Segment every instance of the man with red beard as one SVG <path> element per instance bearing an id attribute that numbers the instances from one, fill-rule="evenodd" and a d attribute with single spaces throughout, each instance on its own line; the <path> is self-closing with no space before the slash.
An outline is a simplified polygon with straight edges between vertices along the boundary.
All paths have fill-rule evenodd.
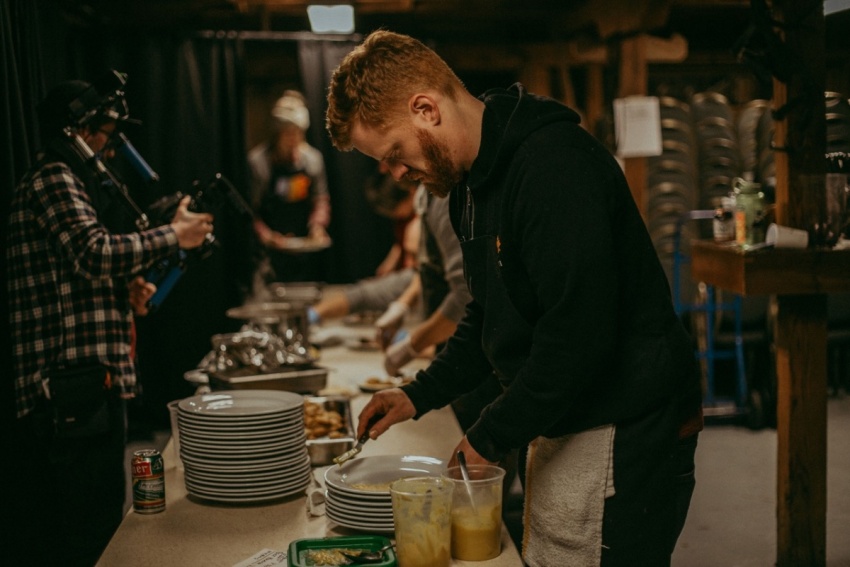
<path id="1" fill-rule="evenodd" d="M 437 196 L 448 197 L 451 220 L 462 246 L 465 277 L 473 299 L 456 331 L 433 362 L 408 385 L 376 393 L 359 415 L 358 436 L 375 417 L 369 436 L 375 440 L 392 425 L 448 404 L 495 374 L 502 387 L 459 442 L 448 463 L 454 465 L 461 450 L 470 464 L 494 464 L 512 449 L 526 450 L 523 558 L 527 566 L 667 566 L 686 517 L 694 484 L 694 453 L 702 422 L 699 378 L 690 338 L 674 311 L 666 277 L 619 165 L 606 149 L 580 126 L 578 114 L 556 101 L 530 94 L 519 84 L 473 97 L 439 56 L 416 39 L 386 31 L 376 31 L 350 53 L 332 75 L 326 126 L 337 149 L 355 149 L 384 163 L 395 177 L 419 181 Z"/>

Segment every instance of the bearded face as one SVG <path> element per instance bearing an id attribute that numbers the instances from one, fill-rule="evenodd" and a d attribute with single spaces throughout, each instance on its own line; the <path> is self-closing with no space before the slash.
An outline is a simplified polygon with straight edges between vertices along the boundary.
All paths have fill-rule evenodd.
<path id="1" fill-rule="evenodd" d="M 416 134 L 429 171 L 422 181 L 426 188 L 432 193 L 442 198 L 446 197 L 452 189 L 462 181 L 462 173 L 452 164 L 447 145 L 438 141 L 428 130 L 418 129 Z"/>

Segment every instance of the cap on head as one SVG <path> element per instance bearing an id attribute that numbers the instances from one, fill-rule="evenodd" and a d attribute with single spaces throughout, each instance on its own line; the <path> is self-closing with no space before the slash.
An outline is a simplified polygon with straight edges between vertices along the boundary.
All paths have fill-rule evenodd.
<path id="1" fill-rule="evenodd" d="M 286 91 L 283 96 L 276 101 L 271 113 L 278 125 L 293 124 L 303 131 L 307 130 L 310 124 L 309 111 L 307 108 L 302 95 L 296 91 Z"/>

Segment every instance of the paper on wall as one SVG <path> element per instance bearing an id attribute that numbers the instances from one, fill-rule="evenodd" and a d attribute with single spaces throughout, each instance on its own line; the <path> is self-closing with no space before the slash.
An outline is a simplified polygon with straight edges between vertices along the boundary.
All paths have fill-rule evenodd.
<path id="1" fill-rule="evenodd" d="M 615 132 L 617 147 L 617 156 L 622 158 L 656 156 L 662 154 L 662 139 L 660 119 L 660 109 L 658 97 L 637 96 L 630 96 L 623 98 L 615 99 L 613 104 L 614 112 Z"/>

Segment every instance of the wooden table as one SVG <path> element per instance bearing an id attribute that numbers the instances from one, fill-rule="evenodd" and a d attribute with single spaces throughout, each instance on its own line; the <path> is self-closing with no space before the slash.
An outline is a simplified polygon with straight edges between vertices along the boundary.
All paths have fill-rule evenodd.
<path id="1" fill-rule="evenodd" d="M 819 250 L 815 249 L 793 250 L 766 249 L 746 252 L 739 247 L 695 240 L 691 248 L 692 278 L 744 296 L 773 294 L 777 296 L 774 336 L 777 388 L 777 564 L 783 567 L 812 567 L 825 564 L 826 526 L 826 457 L 827 339 L 826 293 L 850 290 L 850 251 Z"/>
<path id="2" fill-rule="evenodd" d="M 337 525 L 327 518 L 310 516 L 307 511 L 306 495 L 302 494 L 272 503 L 257 505 L 227 505 L 200 502 L 187 496 L 181 471 L 176 465 L 173 444 L 169 443 L 164 452 L 166 467 L 166 511 L 157 514 L 146 515 L 129 512 L 97 564 L 101 567 L 199 566 L 210 567 L 230 567 L 249 558 L 263 549 L 286 551 L 292 540 L 354 534 L 359 533 Z M 411 421 L 395 426 L 378 440 L 366 443 L 361 455 L 412 454 L 448 459 L 462 434 L 451 409 L 445 408 L 427 414 L 417 422 Z M 373 352 L 355 352 L 342 345 L 324 350 L 319 363 L 329 369 L 328 385 L 355 390 L 357 383 L 369 376 L 382 374 L 381 355 Z M 454 566 L 497 567 L 520 567 L 522 563 L 516 548 L 503 525 L 501 555 L 496 559 L 480 562 L 453 561 Z M 351 401 L 352 412 L 355 417 L 368 399 L 368 395 L 358 393 Z"/>

